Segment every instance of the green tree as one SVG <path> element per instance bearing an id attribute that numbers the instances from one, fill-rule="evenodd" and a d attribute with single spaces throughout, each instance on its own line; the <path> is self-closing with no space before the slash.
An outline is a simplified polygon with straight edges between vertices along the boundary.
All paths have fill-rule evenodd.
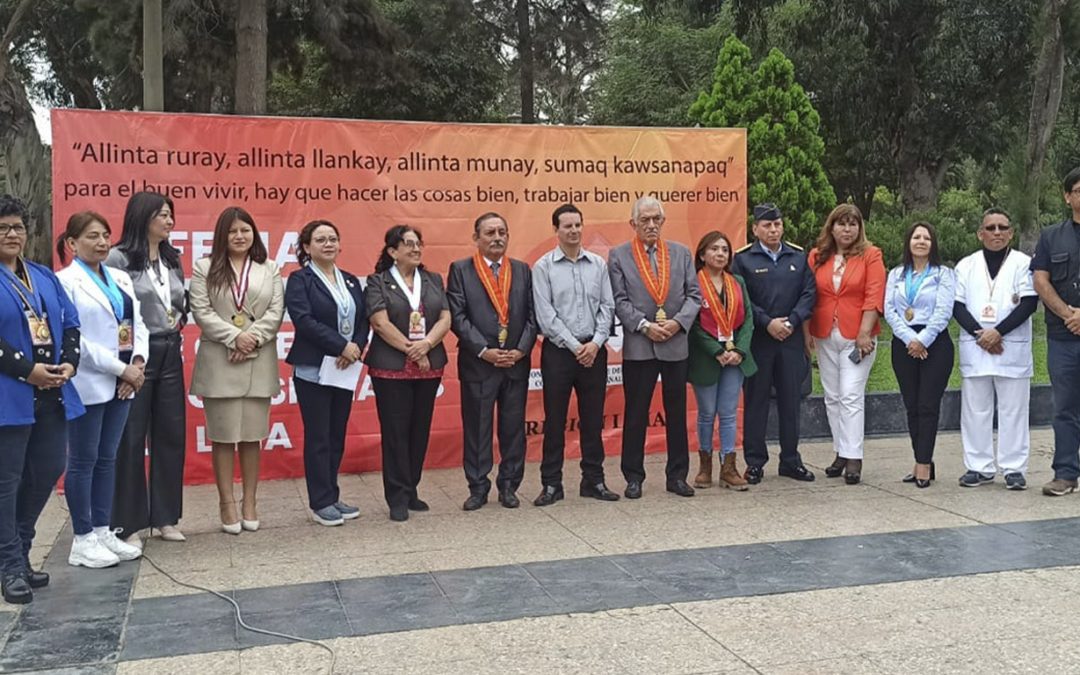
<path id="1" fill-rule="evenodd" d="M 820 119 L 805 91 L 795 80 L 794 64 L 775 48 L 756 68 L 752 70 L 750 49 L 733 35 L 727 39 L 717 61 L 711 91 L 702 92 L 689 111 L 690 117 L 705 127 L 741 127 L 747 129 L 748 173 L 748 199 L 751 204 L 768 201 L 778 204 L 785 216 L 787 238 L 805 244 L 811 242 L 826 214 L 837 202 L 821 163 L 825 148 L 820 133 Z"/>

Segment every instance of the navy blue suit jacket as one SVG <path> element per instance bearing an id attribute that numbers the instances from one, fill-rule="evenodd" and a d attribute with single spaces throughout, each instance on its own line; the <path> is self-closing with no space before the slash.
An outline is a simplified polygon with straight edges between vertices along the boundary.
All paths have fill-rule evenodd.
<path id="1" fill-rule="evenodd" d="M 337 331 L 337 306 L 330 292 L 310 268 L 306 266 L 294 272 L 288 277 L 285 294 L 285 305 L 295 329 L 294 341 L 286 359 L 287 364 L 320 366 L 325 356 L 338 357 L 349 342 Z M 367 342 L 369 327 L 362 288 L 357 277 L 342 270 L 342 275 L 356 305 L 356 318 L 351 341 L 363 349 Z"/>

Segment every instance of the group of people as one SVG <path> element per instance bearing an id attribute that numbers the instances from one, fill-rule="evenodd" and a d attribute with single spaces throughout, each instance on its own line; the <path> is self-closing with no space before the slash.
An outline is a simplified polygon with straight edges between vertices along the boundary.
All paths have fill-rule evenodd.
<path id="1" fill-rule="evenodd" d="M 525 459 L 525 411 L 532 351 L 540 334 L 544 414 L 541 508 L 563 499 L 564 450 L 570 394 L 577 394 L 582 497 L 617 501 L 605 480 L 602 430 L 608 375 L 608 348 L 617 318 L 622 327 L 623 424 L 620 466 L 628 500 L 643 497 L 644 449 L 651 401 L 659 378 L 666 422 L 665 490 L 687 498 L 715 483 L 741 491 L 764 480 L 770 398 L 775 396 L 779 431 L 779 476 L 815 481 L 798 452 L 800 404 L 815 353 L 836 457 L 824 473 L 856 485 L 862 474 L 865 394 L 883 317 L 892 330 L 891 358 L 904 401 L 915 462 L 905 481 L 925 489 L 936 478 L 933 458 L 941 403 L 955 355 L 947 324 L 955 317 L 961 329 L 963 487 L 990 484 L 1000 470 L 1007 489 L 1024 489 L 1029 454 L 1028 407 L 1032 362 L 1032 316 L 1040 296 L 1047 308 L 1048 359 L 1055 400 L 1055 478 L 1042 489 L 1049 496 L 1076 491 L 1080 457 L 1080 172 L 1077 168 L 1063 182 L 1072 218 L 1043 231 L 1033 259 L 1011 247 L 1013 229 L 1005 211 L 988 209 L 977 231 L 982 247 L 952 268 L 942 265 L 934 226 L 918 221 L 905 233 L 902 264 L 887 273 L 858 208 L 845 203 L 831 211 L 810 254 L 783 239 L 784 220 L 777 206 L 762 203 L 753 209 L 754 242 L 736 252 L 723 232 L 707 232 L 693 251 L 662 236 L 666 213 L 658 199 L 642 196 L 631 208 L 631 240 L 612 249 L 607 260 L 583 247 L 584 214 L 571 203 L 557 207 L 550 219 L 558 245 L 531 266 L 507 256 L 510 226 L 498 212 L 483 213 L 473 223 L 474 256 L 452 263 L 446 281 L 423 265 L 424 241 L 418 228 L 397 224 L 386 232 L 376 267 L 365 283 L 337 266 L 342 233 L 326 219 L 310 222 L 300 231 L 296 254 L 301 267 L 283 281 L 249 212 L 229 206 L 217 219 L 210 256 L 194 263 L 189 293 L 170 234 L 174 224 L 173 201 L 155 192 L 137 193 L 127 204 L 120 242 L 112 248 L 110 224 L 92 210 L 72 215 L 57 243 L 59 273 L 24 259 L 26 208 L 12 196 L 0 196 L 0 563 L 5 601 L 25 604 L 50 578 L 28 564 L 35 523 L 61 473 L 75 534 L 68 562 L 96 569 L 140 557 L 145 528 L 169 541 L 184 541 L 180 529 L 185 436 L 181 331 L 190 314 L 201 331 L 189 393 L 202 397 L 220 502 L 221 528 L 230 535 L 259 529 L 257 493 L 261 442 L 269 435 L 270 400 L 280 392 L 276 335 L 287 310 L 296 333 L 288 356 L 304 428 L 304 467 L 312 518 L 331 527 L 361 514 L 341 498 L 338 476 L 361 361 L 371 377 L 380 425 L 385 500 L 395 522 L 429 508 L 418 493 L 437 392 L 448 360 L 444 337 L 456 335 L 468 511 L 482 508 L 490 497 L 494 435 L 501 455 L 494 483 L 500 505 L 516 509 Z M 698 474 L 688 484 L 687 382 L 697 398 Z M 744 411 L 744 471 L 736 467 L 735 444 L 740 396 Z M 243 489 L 238 503 L 233 488 L 237 456 Z M 997 452 L 992 441 L 995 411 L 999 428 Z"/>

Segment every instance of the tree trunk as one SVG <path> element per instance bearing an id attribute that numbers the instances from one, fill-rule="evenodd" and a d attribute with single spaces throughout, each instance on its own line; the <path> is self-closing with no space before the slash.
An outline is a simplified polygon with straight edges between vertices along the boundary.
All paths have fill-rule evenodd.
<path id="1" fill-rule="evenodd" d="M 27 221 L 28 241 L 24 253 L 26 257 L 43 264 L 50 265 L 52 260 L 51 185 L 50 160 L 49 155 L 39 136 L 25 87 L 13 69 L 4 68 L 7 72 L 0 84 L 0 146 L 3 150 L 4 165 L 3 169 L 6 188 L 9 193 L 23 200 L 30 212 Z"/>
<path id="2" fill-rule="evenodd" d="M 516 0 L 516 11 L 518 35 L 518 42 L 517 47 L 519 62 L 520 77 L 521 119 L 522 124 L 535 124 L 534 81 L 534 57 L 533 40 L 530 22 L 530 5 L 529 0 Z"/>
<path id="3" fill-rule="evenodd" d="M 1062 100 L 1065 57 L 1061 21 L 1061 16 L 1067 0 L 1047 0 L 1044 10 L 1042 31 L 1043 40 L 1034 72 L 1034 80 L 1029 119 L 1025 160 L 1024 185 L 1022 197 L 1025 202 L 1017 215 L 1021 232 L 1034 231 L 1038 224 L 1040 188 L 1045 160 Z"/>
<path id="4" fill-rule="evenodd" d="M 143 110 L 163 112 L 164 108 L 164 87 L 162 21 L 162 0 L 143 0 Z"/>
<path id="5" fill-rule="evenodd" d="M 237 9 L 235 29 L 236 33 L 236 58 L 234 111 L 238 114 L 260 115 L 266 113 L 267 71 L 267 0 L 244 0 L 236 3 Z"/>
<path id="6" fill-rule="evenodd" d="M 947 159 L 930 159 L 907 156 L 902 152 L 898 165 L 901 203 L 905 213 L 915 213 L 929 211 L 936 207 L 938 195 L 949 164 Z"/>

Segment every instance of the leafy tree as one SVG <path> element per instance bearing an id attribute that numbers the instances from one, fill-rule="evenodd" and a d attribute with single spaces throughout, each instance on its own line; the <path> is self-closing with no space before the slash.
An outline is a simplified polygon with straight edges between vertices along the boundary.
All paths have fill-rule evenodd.
<path id="1" fill-rule="evenodd" d="M 687 111 L 700 92 L 710 87 L 717 56 L 731 30 L 730 19 L 722 16 L 705 27 L 693 27 L 679 11 L 654 13 L 642 12 L 622 12 L 612 21 L 603 70 L 598 73 L 592 104 L 592 122 L 597 124 L 647 126 L 687 126 L 690 122 Z"/>
<path id="2" fill-rule="evenodd" d="M 733 36 L 726 40 L 718 58 L 711 90 L 702 93 L 690 109 L 689 116 L 705 127 L 742 127 L 747 129 L 748 170 L 749 176 L 748 198 L 751 204 L 769 201 L 777 204 L 784 213 L 787 237 L 797 242 L 810 243 L 827 213 L 837 202 L 821 164 L 825 148 L 820 133 L 820 119 L 805 91 L 795 80 L 794 64 L 774 48 L 756 69 L 752 69 L 750 48 Z"/>

